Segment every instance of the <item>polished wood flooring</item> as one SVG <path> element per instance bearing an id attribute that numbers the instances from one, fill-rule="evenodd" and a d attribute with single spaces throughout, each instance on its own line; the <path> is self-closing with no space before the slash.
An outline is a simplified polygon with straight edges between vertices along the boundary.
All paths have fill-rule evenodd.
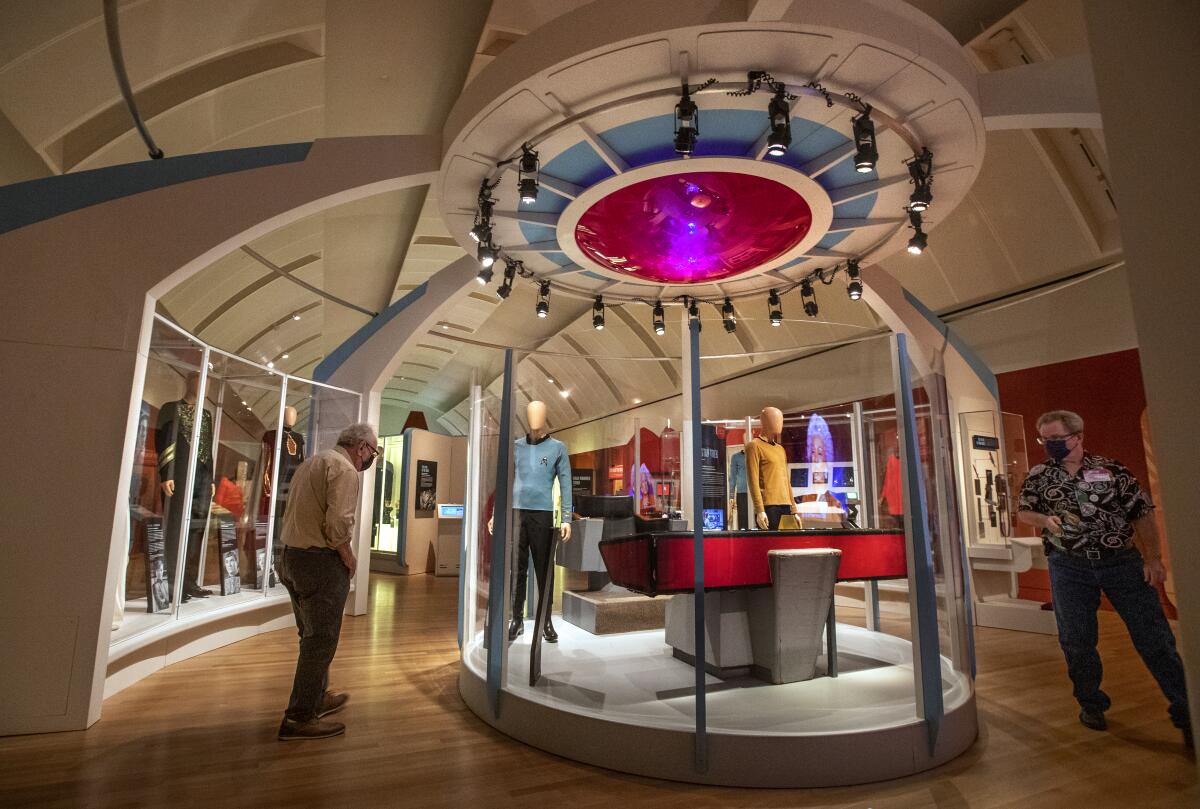
<path id="1" fill-rule="evenodd" d="M 342 718 L 350 728 L 346 736 L 331 740 L 282 744 L 274 737 L 290 685 L 296 648 L 295 630 L 279 631 L 235 644 L 160 671 L 107 701 L 100 722 L 87 731 L 0 739 L 0 807 L 352 807 L 528 807 L 532 809 L 630 809 L 634 807 L 839 807 L 973 809 L 1052 807 L 1151 809 L 1155 807 L 1200 807 L 1197 771 L 1166 718 L 1165 703 L 1113 613 L 1102 613 L 1102 652 L 1108 665 L 1105 684 L 1114 701 L 1108 733 L 1088 731 L 1078 724 L 1061 656 L 1054 638 L 997 630 L 978 631 L 980 738 L 970 752 L 937 770 L 907 779 L 851 788 L 799 791 L 722 789 L 651 780 L 593 768 L 535 750 L 493 731 L 465 708 L 457 695 L 456 579 L 373 577 L 370 616 L 346 620 L 332 681 L 354 695 Z"/>

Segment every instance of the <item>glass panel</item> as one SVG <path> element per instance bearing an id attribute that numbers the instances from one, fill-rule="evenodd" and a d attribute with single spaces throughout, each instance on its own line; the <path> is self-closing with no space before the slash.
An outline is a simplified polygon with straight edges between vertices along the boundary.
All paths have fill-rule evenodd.
<path id="1" fill-rule="evenodd" d="M 152 330 L 128 496 L 128 558 L 118 585 L 113 621 L 112 642 L 124 640 L 170 619 L 175 598 L 175 567 L 184 520 L 183 482 L 190 462 L 190 434 L 180 439 L 180 424 L 171 414 L 178 413 L 178 402 L 188 396 L 189 379 L 198 379 L 204 356 L 203 345 L 156 319 Z M 197 383 L 192 383 L 192 395 L 197 394 Z"/>
<path id="2" fill-rule="evenodd" d="M 400 435 L 382 437 L 379 442 L 384 452 L 375 465 L 374 472 L 375 479 L 373 511 L 373 528 L 371 549 L 375 552 L 396 554 L 398 547 L 399 503 L 400 481 L 398 477 L 401 469 L 404 437 Z"/>
<path id="3" fill-rule="evenodd" d="M 467 557 L 462 575 L 466 576 L 464 599 L 465 618 L 463 655 L 466 662 L 482 676 L 486 676 L 488 609 L 491 579 L 492 539 L 495 527 L 494 506 L 496 495 L 496 475 L 499 444 L 501 399 L 497 392 L 499 384 L 487 389 L 474 388 L 473 392 L 470 431 L 472 462 L 468 474 L 473 476 L 466 498 L 470 511 L 466 537 Z"/>
<path id="4" fill-rule="evenodd" d="M 265 558 L 266 534 L 259 527 L 268 508 L 272 453 L 264 450 L 264 444 L 273 444 L 283 377 L 259 366 L 216 352 L 210 352 L 205 401 L 206 422 L 211 421 L 211 438 L 207 468 L 202 461 L 197 467 L 196 495 L 188 538 L 189 544 L 181 617 L 190 617 L 262 595 L 262 562 Z M 296 443 L 285 438 L 283 452 L 285 457 L 302 456 Z M 205 484 L 210 494 L 202 505 Z"/>

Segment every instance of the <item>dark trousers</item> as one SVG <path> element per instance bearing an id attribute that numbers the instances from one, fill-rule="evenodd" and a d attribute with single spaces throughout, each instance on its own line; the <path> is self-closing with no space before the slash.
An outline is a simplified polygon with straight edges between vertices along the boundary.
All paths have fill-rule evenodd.
<path id="1" fill-rule="evenodd" d="M 302 550 L 288 547 L 284 549 L 280 572 L 280 579 L 290 595 L 300 638 L 298 657 L 292 692 L 285 715 L 287 719 L 301 723 L 315 719 L 328 683 L 328 670 L 337 648 L 345 603 L 349 592 L 350 575 L 337 552 L 330 549 Z"/>
<path id="2" fill-rule="evenodd" d="M 737 513 L 737 530 L 749 530 L 752 522 L 750 511 L 750 504 L 747 492 L 737 492 L 735 498 Z"/>
<path id="3" fill-rule="evenodd" d="M 1185 674 L 1174 636 L 1161 607 L 1158 594 L 1143 578 L 1143 559 L 1135 550 L 1115 559 L 1091 561 L 1053 551 L 1048 557 L 1053 603 L 1060 641 L 1074 688 L 1074 696 L 1084 709 L 1103 712 L 1110 707 L 1110 699 L 1101 688 L 1102 664 L 1097 650 L 1098 632 L 1097 612 L 1102 592 L 1107 597 L 1127 627 L 1134 646 L 1169 702 L 1169 713 L 1174 724 L 1181 728 L 1189 724 Z"/>
<path id="4" fill-rule="evenodd" d="M 791 506 L 787 505 L 764 505 L 764 511 L 766 512 L 768 520 L 768 530 L 778 530 L 782 517 L 791 514 Z"/>
<path id="5" fill-rule="evenodd" d="M 198 586 L 200 557 L 211 504 L 212 490 L 212 475 L 202 467 L 197 469 L 191 498 L 185 497 L 186 469 L 176 481 L 175 494 L 167 499 L 164 529 L 164 564 L 174 594 L 176 568 L 180 547 L 180 526 L 187 520 L 186 557 L 183 582 L 185 586 Z"/>
<path id="6" fill-rule="evenodd" d="M 515 557 L 516 571 L 513 598 L 513 618 L 523 618 L 528 582 L 528 557 L 532 555 L 539 591 L 543 590 L 543 577 L 551 577 L 544 588 L 551 607 L 553 594 L 553 570 L 550 556 L 554 542 L 553 512 L 517 509 L 514 513 L 518 540 L 518 545 Z"/>

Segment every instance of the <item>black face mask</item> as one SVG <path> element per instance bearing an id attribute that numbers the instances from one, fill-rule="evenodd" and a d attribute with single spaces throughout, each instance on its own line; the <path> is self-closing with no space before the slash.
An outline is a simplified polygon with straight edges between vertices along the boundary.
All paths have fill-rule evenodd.
<path id="1" fill-rule="evenodd" d="M 375 460 L 375 454 L 373 454 L 364 461 L 360 461 L 358 465 L 358 469 L 360 472 L 364 472 L 368 470 L 373 464 Z"/>

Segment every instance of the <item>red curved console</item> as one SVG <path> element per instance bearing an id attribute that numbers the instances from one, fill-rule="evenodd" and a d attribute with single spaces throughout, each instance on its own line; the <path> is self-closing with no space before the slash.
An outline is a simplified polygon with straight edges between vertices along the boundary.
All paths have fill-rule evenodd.
<path id="1" fill-rule="evenodd" d="M 907 572 L 904 532 L 863 529 L 820 529 L 795 531 L 704 532 L 704 588 L 708 590 L 769 586 L 771 582 L 768 563 L 768 551 L 778 549 L 835 548 L 842 551 L 838 574 L 838 581 L 852 581 L 906 578 Z M 599 543 L 599 549 L 613 583 L 648 596 L 694 592 L 694 538 L 692 532 L 654 532 L 604 540 Z"/>

